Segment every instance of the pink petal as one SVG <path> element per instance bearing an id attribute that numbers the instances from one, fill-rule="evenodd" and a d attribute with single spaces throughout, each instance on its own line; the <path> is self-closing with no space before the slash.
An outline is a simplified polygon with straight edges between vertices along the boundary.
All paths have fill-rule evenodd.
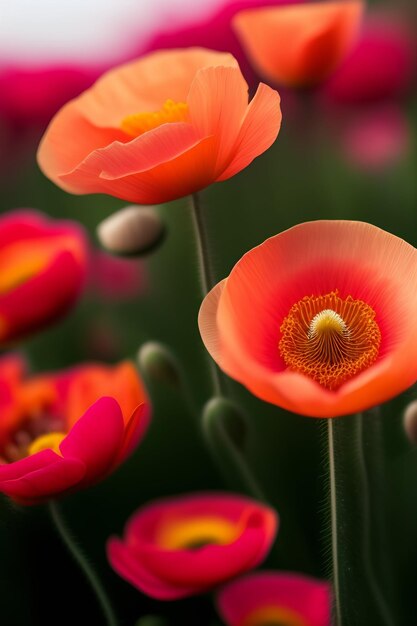
<path id="1" fill-rule="evenodd" d="M 93 483 L 106 475 L 111 468 L 123 442 L 124 434 L 124 423 L 120 406 L 114 398 L 104 397 L 95 402 L 75 424 L 60 445 L 60 449 L 64 458 L 74 458 L 83 462 L 87 468 L 83 483 L 87 484 Z"/>
<path id="2" fill-rule="evenodd" d="M 147 595 L 160 600 L 173 600 L 188 596 L 194 592 L 194 588 L 181 587 L 167 583 L 153 576 L 141 565 L 136 556 L 123 542 L 116 538 L 111 538 L 107 544 L 107 556 L 110 563 L 113 568 L 120 576 Z"/>

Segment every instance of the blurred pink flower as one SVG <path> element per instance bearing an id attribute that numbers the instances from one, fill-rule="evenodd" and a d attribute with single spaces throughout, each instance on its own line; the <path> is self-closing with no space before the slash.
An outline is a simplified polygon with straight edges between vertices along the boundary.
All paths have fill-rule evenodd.
<path id="1" fill-rule="evenodd" d="M 416 64 L 416 38 L 403 17 L 395 16 L 388 14 L 376 13 L 368 18 L 364 25 L 362 35 L 353 51 L 327 83 L 324 89 L 324 96 L 331 101 L 345 103 L 358 103 L 376 101 L 387 98 L 396 98 L 401 96 L 409 90 L 415 76 Z"/>
<path id="2" fill-rule="evenodd" d="M 138 50 L 141 55 L 154 50 L 169 48 L 184 48 L 190 46 L 201 46 L 217 50 L 231 52 L 238 61 L 244 75 L 250 83 L 255 83 L 255 76 L 232 29 L 231 23 L 234 15 L 243 9 L 265 6 L 273 6 L 283 4 L 295 4 L 302 0 L 223 0 L 214 12 L 208 15 L 206 14 L 202 17 L 195 17 L 186 24 L 170 23 L 165 25 L 161 24 L 160 30 L 155 33 L 142 48 Z"/>
<path id="3" fill-rule="evenodd" d="M 116 301 L 133 299 L 145 290 L 147 281 L 144 263 L 139 260 L 122 258 L 113 256 L 105 252 L 98 250 L 95 254 L 92 261 L 92 270 L 91 282 L 96 293 L 103 299 Z"/>
<path id="4" fill-rule="evenodd" d="M 369 171 L 383 169 L 394 165 L 406 154 L 409 147 L 410 130 L 407 118 L 399 105 L 390 104 L 367 110 L 361 111 L 351 117 L 344 127 L 341 140 L 344 153 L 348 160 L 356 166 Z"/>
<path id="5" fill-rule="evenodd" d="M 290 626 L 330 626 L 331 620 L 331 588 L 328 582 L 290 572 L 279 572 L 270 571 L 251 573 L 224 586 L 217 595 L 217 602 L 219 613 L 227 626 L 252 626 L 264 624 L 286 624 Z"/>
<path id="6" fill-rule="evenodd" d="M 62 105 L 83 91 L 94 82 L 101 72 L 101 68 L 96 67 L 86 68 L 74 66 L 52 65 L 48 67 L 31 68 L 24 66 L 8 66 L 0 68 L 0 116 L 11 126 L 19 130 L 39 125 L 42 131 L 51 118 Z"/>

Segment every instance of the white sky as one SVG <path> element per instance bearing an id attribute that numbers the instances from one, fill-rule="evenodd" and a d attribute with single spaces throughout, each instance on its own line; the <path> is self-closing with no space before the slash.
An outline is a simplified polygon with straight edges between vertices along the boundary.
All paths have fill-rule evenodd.
<path id="1" fill-rule="evenodd" d="M 210 12 L 222 0 L 0 0 L 0 63 L 17 60 L 36 64 L 48 60 L 72 60 L 86 62 L 97 60 L 105 61 L 136 47 L 143 36 L 162 22 L 166 25 L 176 20 L 180 23 L 188 21 L 192 15 Z"/>

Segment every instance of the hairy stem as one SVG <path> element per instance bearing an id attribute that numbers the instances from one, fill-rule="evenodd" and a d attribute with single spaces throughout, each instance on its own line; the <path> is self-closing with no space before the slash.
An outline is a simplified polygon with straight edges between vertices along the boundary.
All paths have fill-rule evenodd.
<path id="1" fill-rule="evenodd" d="M 375 552 L 386 549 L 384 545 L 377 545 L 378 532 L 374 525 L 381 523 L 381 514 L 371 517 L 370 477 L 370 459 L 376 452 L 370 445 L 366 450 L 364 444 L 364 433 L 372 416 L 359 414 L 349 417 L 327 420 L 330 500 L 331 562 L 333 585 L 333 626 L 355 626 L 365 619 L 367 623 L 382 626 L 395 626 L 379 580 L 380 573 L 375 566 Z"/>
<path id="2" fill-rule="evenodd" d="M 56 501 L 49 501 L 48 507 L 52 520 L 63 542 L 83 572 L 95 594 L 98 602 L 99 603 L 106 621 L 107 626 L 118 626 L 118 622 L 112 607 L 104 590 L 100 581 L 91 565 L 75 541 L 70 532 L 62 515 L 59 505 Z"/>

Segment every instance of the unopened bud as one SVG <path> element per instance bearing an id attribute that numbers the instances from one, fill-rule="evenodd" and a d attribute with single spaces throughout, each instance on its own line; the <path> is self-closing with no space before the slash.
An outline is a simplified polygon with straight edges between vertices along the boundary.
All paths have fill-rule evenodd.
<path id="1" fill-rule="evenodd" d="M 162 618 L 158 616 L 149 615 L 142 618 L 137 621 L 135 626 L 167 626 L 167 622 Z"/>
<path id="2" fill-rule="evenodd" d="M 178 386 L 181 382 L 179 367 L 176 360 L 167 347 L 157 342 L 151 341 L 143 345 L 138 351 L 137 358 L 141 370 L 147 376 L 157 382 L 168 384 L 172 386 Z"/>
<path id="3" fill-rule="evenodd" d="M 156 210 L 152 207 L 144 207 L 133 205 L 124 208 L 111 215 L 100 223 L 97 228 L 97 235 L 99 240 L 103 247 L 114 254 L 125 255 L 139 255 L 144 254 L 155 248 L 162 240 L 165 233 L 164 225 Z"/>
<path id="4" fill-rule="evenodd" d="M 417 445 L 417 399 L 409 404 L 406 408 L 404 412 L 403 423 L 405 432 L 410 442 Z"/>
<path id="5" fill-rule="evenodd" d="M 225 434 L 230 441 L 239 449 L 243 448 L 245 443 L 247 432 L 247 427 L 246 420 L 240 409 L 227 399 L 220 397 L 216 398 L 212 398 L 206 405 L 203 412 L 203 421 L 206 432 L 211 438 L 217 439 L 222 436 L 221 433 Z"/>

